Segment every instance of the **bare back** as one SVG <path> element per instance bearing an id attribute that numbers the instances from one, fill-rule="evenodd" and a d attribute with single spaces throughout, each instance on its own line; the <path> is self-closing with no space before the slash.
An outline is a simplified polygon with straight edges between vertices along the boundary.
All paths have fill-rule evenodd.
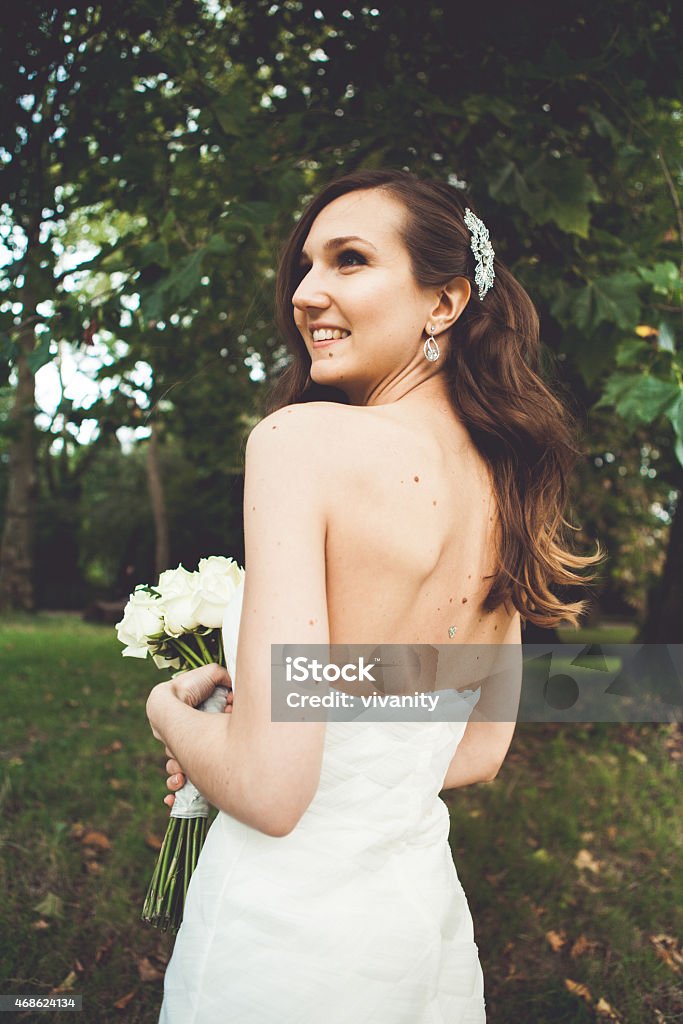
<path id="1" fill-rule="evenodd" d="M 331 643 L 475 643 L 479 644 L 520 643 L 520 616 L 501 607 L 490 613 L 481 608 L 495 572 L 496 505 L 488 468 L 455 415 L 397 403 L 367 407 L 338 407 L 339 470 L 326 542 L 327 597 Z"/>

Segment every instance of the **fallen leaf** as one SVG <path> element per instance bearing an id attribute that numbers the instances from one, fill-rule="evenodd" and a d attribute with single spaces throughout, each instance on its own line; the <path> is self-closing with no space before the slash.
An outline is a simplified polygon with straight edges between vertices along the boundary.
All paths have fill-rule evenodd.
<path id="1" fill-rule="evenodd" d="M 114 940 L 114 936 L 110 935 L 101 946 L 98 947 L 95 954 L 95 963 L 99 965 L 107 960 L 111 952 Z"/>
<path id="2" fill-rule="evenodd" d="M 617 826 L 611 825 L 606 828 L 606 833 L 609 839 L 613 841 L 616 837 L 618 833 Z"/>
<path id="3" fill-rule="evenodd" d="M 578 870 L 587 869 L 597 874 L 600 870 L 601 864 L 592 855 L 587 849 L 581 849 L 574 860 L 574 865 Z"/>
<path id="4" fill-rule="evenodd" d="M 113 778 L 110 781 L 110 787 L 116 791 L 119 791 L 125 787 L 125 783 L 121 780 Z"/>
<path id="5" fill-rule="evenodd" d="M 97 831 L 88 831 L 81 839 L 82 845 L 92 847 L 101 851 L 105 851 L 111 849 L 111 843 L 109 839 L 104 833 Z"/>
<path id="6" fill-rule="evenodd" d="M 618 1013 L 602 996 L 595 1005 L 595 1010 L 598 1015 L 604 1016 L 613 1021 L 620 1021 L 621 1017 Z"/>
<path id="7" fill-rule="evenodd" d="M 110 754 L 118 752 L 123 749 L 123 743 L 118 739 L 113 741 L 110 745 L 104 748 L 100 752 L 100 754 L 106 756 Z"/>
<path id="8" fill-rule="evenodd" d="M 125 1009 L 136 994 L 136 989 L 131 991 L 119 999 L 113 1004 L 115 1008 L 121 1010 Z"/>
<path id="9" fill-rule="evenodd" d="M 565 979 L 564 984 L 568 991 L 583 998 L 587 1003 L 592 1003 L 593 999 L 589 989 L 583 983 L 576 982 L 571 979 Z"/>
<path id="10" fill-rule="evenodd" d="M 69 835 L 70 834 L 71 838 L 77 839 L 81 839 L 85 832 L 85 827 L 81 822 L 76 822 L 72 824 Z"/>
<path id="11" fill-rule="evenodd" d="M 504 879 L 510 868 L 504 867 L 502 871 L 498 871 L 495 875 L 492 871 L 484 875 L 484 878 L 490 887 L 492 886 L 497 889 L 502 879 Z"/>
<path id="12" fill-rule="evenodd" d="M 554 952 L 558 952 L 563 948 L 567 941 L 565 931 L 558 932 L 553 930 L 551 930 L 545 933 L 545 937 Z"/>
<path id="13" fill-rule="evenodd" d="M 142 982 L 154 982 L 162 980 L 164 976 L 164 972 L 160 970 L 152 964 L 151 960 L 147 957 L 143 957 L 137 960 L 138 973 Z"/>
<path id="14" fill-rule="evenodd" d="M 599 943 L 587 939 L 585 935 L 581 934 L 576 940 L 572 946 L 570 952 L 571 958 L 576 958 L 586 953 L 594 952 L 598 947 Z"/>
<path id="15" fill-rule="evenodd" d="M 152 832 L 146 834 L 144 840 L 146 845 L 153 850 L 158 851 L 161 849 L 162 844 L 162 840 Z"/>
<path id="16" fill-rule="evenodd" d="M 648 763 L 648 759 L 646 755 L 641 751 L 633 747 L 629 747 L 628 750 L 629 755 L 631 756 L 641 764 L 645 764 Z"/>
<path id="17" fill-rule="evenodd" d="M 86 869 L 89 874 L 101 874 L 104 870 L 102 865 L 96 860 L 86 860 L 85 865 Z"/>
<path id="18" fill-rule="evenodd" d="M 48 922 L 43 919 L 40 919 L 32 922 L 32 928 L 37 931 L 49 929 L 50 925 Z"/>
<path id="19" fill-rule="evenodd" d="M 44 898 L 33 909 L 39 914 L 45 917 L 52 918 L 58 918 L 63 916 L 63 901 L 59 896 L 49 891 Z"/>
<path id="20" fill-rule="evenodd" d="M 76 972 L 72 970 L 69 973 L 60 984 L 51 990 L 50 994 L 71 990 L 77 980 L 77 976 Z"/>
<path id="21" fill-rule="evenodd" d="M 650 940 L 653 944 L 657 955 L 676 973 L 680 973 L 683 969 L 683 953 L 678 946 L 677 940 L 673 937 L 663 933 L 658 935 L 650 936 Z"/>

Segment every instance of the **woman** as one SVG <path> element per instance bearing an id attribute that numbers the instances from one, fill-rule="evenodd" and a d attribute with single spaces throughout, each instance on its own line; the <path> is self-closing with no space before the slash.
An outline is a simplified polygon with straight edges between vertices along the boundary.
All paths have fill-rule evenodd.
<path id="1" fill-rule="evenodd" d="M 270 414 L 252 431 L 247 445 L 244 507 L 246 575 L 232 714 L 201 715 L 193 708 L 229 676 L 215 666 L 155 687 L 147 705 L 152 729 L 167 748 L 171 790 L 183 784 L 185 771 L 219 811 L 190 887 L 182 926 L 167 973 L 161 1019 L 168 1024 L 266 1024 L 484 1022 L 483 982 L 469 909 L 448 848 L 448 817 L 439 790 L 494 778 L 512 741 L 513 721 L 375 723 L 270 722 L 270 644 L 521 644 L 521 619 L 548 625 L 579 619 L 583 604 L 560 602 L 551 589 L 586 582 L 573 571 L 598 560 L 570 554 L 562 539 L 567 475 L 575 453 L 567 413 L 538 376 L 538 320 L 528 296 L 494 255 L 485 228 L 450 187 L 393 171 L 362 171 L 333 182 L 309 204 L 284 249 L 277 285 L 278 320 L 294 358 L 280 381 Z"/>

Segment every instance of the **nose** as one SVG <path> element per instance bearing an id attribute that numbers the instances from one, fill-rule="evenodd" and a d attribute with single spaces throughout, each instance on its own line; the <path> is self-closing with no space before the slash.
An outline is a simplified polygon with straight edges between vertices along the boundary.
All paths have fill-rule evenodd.
<path id="1" fill-rule="evenodd" d="M 319 275 L 311 268 L 305 274 L 292 296 L 292 303 L 296 310 L 305 313 L 309 308 L 324 309 L 330 305 L 330 297 L 324 289 Z"/>

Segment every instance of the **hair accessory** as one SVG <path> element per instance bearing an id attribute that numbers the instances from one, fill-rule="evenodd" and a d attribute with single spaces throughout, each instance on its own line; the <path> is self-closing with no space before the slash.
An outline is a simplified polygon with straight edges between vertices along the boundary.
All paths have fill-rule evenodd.
<path id="1" fill-rule="evenodd" d="M 464 221 L 471 234 L 471 246 L 475 259 L 476 267 L 475 282 L 479 289 L 479 297 L 481 301 L 493 285 L 495 275 L 493 264 L 495 254 L 489 238 L 489 233 L 484 223 L 467 207 L 464 216 Z"/>
<path id="2" fill-rule="evenodd" d="M 424 354 L 426 359 L 431 362 L 435 362 L 439 358 L 440 352 L 438 345 L 434 337 L 434 329 L 433 325 L 429 325 L 428 330 L 430 335 L 424 344 Z"/>

